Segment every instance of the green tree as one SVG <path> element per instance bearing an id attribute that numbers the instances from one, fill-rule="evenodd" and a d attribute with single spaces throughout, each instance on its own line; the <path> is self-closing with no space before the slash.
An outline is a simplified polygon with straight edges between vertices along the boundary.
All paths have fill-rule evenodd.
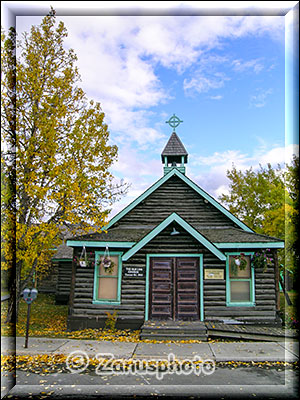
<path id="1" fill-rule="evenodd" d="M 299 240 L 299 157 L 294 155 L 292 160 L 291 165 L 287 165 L 285 177 L 286 191 L 286 218 L 285 222 L 286 232 L 286 265 L 291 266 L 294 272 L 294 278 L 297 282 L 299 275 L 299 251 L 300 247 Z"/>
<path id="2" fill-rule="evenodd" d="M 243 172 L 239 170 L 233 165 L 232 170 L 227 170 L 227 176 L 230 181 L 230 193 L 221 195 L 219 199 L 230 211 L 239 218 L 247 225 L 258 233 L 266 234 L 284 238 L 284 210 L 285 200 L 284 173 L 279 164 L 274 170 L 269 163 L 265 169 L 260 164 L 260 169 L 256 171 L 251 167 Z"/>
<path id="3" fill-rule="evenodd" d="M 230 181 L 230 190 L 229 194 L 224 194 L 219 197 L 220 201 L 235 215 L 256 232 L 276 237 L 286 241 L 286 250 L 279 252 L 279 258 L 280 262 L 293 269 L 295 265 L 296 243 L 295 222 L 298 212 L 297 201 L 297 188 L 299 165 L 299 158 L 295 157 L 291 165 L 287 165 L 283 170 L 279 164 L 275 169 L 269 164 L 265 168 L 260 165 L 260 168 L 255 172 L 252 167 L 244 171 L 239 170 L 233 165 L 232 170 L 227 170 L 227 176 Z"/>
<path id="4" fill-rule="evenodd" d="M 2 52 L 1 56 L 2 78 L 1 108 L 2 114 L 2 139 L 4 143 L 1 160 L 4 188 L 2 192 L 2 213 L 6 222 L 2 228 L 3 246 L 3 267 L 7 269 L 16 265 L 15 282 L 11 286 L 12 295 L 9 309 L 8 320 L 12 318 L 12 309 L 17 308 L 20 295 L 25 286 L 32 281 L 33 274 L 46 268 L 53 248 L 61 243 L 60 234 L 63 227 L 74 233 L 93 230 L 99 230 L 106 224 L 111 205 L 128 189 L 123 183 L 115 184 L 109 168 L 117 158 L 117 146 L 109 144 L 109 133 L 100 104 L 88 100 L 84 92 L 78 85 L 80 77 L 75 64 L 77 59 L 73 50 L 65 50 L 63 43 L 67 33 L 63 23 L 56 24 L 54 13 L 49 13 L 39 26 L 35 26 L 18 41 L 12 28 L 7 36 L 2 32 Z M 11 220 L 14 225 L 15 239 L 11 236 Z M 13 241 L 15 245 L 15 261 L 11 255 Z M 20 55 L 16 58 L 16 49 Z"/>

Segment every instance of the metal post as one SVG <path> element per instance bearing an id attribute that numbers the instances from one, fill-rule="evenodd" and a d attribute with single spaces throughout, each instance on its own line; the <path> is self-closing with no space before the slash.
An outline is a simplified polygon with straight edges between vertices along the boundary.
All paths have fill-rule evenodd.
<path id="1" fill-rule="evenodd" d="M 31 307 L 31 303 L 28 304 L 27 317 L 26 331 L 25 342 L 25 346 L 23 347 L 28 348 L 28 344 L 29 328 L 30 312 Z"/>

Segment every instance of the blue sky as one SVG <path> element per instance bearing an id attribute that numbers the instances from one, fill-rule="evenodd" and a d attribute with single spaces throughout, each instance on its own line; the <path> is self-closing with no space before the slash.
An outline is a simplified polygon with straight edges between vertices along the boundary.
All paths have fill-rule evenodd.
<path id="1" fill-rule="evenodd" d="M 65 43 L 66 47 L 73 48 L 78 57 L 78 66 L 82 79 L 81 85 L 88 97 L 101 103 L 111 135 L 111 141 L 119 146 L 119 161 L 113 166 L 112 171 L 116 179 L 122 179 L 132 184 L 128 195 L 113 207 L 112 216 L 135 198 L 163 175 L 160 155 L 172 131 L 165 122 L 174 113 L 184 121 L 176 130 L 190 155 L 186 174 L 215 198 L 229 190 L 225 171 L 234 163 L 239 169 L 256 168 L 269 162 L 274 165 L 285 162 L 287 153 L 291 153 L 293 143 L 285 143 L 285 17 L 249 16 L 214 17 L 198 16 L 128 16 L 114 17 L 113 16 L 76 16 L 56 17 L 63 20 L 69 34 Z M 17 32 L 28 31 L 32 24 L 39 24 L 41 17 L 17 17 Z M 174 2 L 174 7 L 185 5 L 191 7 L 197 2 Z M 51 2 L 57 10 L 65 2 Z"/>

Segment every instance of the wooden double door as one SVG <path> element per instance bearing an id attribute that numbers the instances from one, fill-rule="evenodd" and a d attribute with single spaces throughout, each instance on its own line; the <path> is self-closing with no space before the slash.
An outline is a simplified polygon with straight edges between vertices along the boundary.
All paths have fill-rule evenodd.
<path id="1" fill-rule="evenodd" d="M 200 320 L 199 313 L 200 308 L 199 299 L 199 258 L 187 257 L 168 257 L 156 258 L 150 258 L 149 291 L 149 319 L 180 320 Z"/>

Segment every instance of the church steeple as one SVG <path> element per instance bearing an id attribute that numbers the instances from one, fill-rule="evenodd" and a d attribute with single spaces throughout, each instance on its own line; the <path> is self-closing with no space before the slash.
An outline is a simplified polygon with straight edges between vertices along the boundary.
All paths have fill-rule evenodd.
<path id="1" fill-rule="evenodd" d="M 174 114 L 169 121 L 166 121 L 174 130 L 169 139 L 161 155 L 162 162 L 164 165 L 164 175 L 166 175 L 171 169 L 176 168 L 185 175 L 185 168 L 184 164 L 186 164 L 188 160 L 188 154 L 185 148 L 177 134 L 176 135 L 175 129 L 179 124 L 181 122 L 178 117 Z"/>
<path id="2" fill-rule="evenodd" d="M 161 155 L 162 161 L 164 165 L 164 175 L 166 175 L 171 169 L 176 168 L 185 175 L 185 168 L 184 164 L 186 164 L 188 160 L 188 154 L 185 148 L 177 134 L 173 132 L 170 137 Z"/>

